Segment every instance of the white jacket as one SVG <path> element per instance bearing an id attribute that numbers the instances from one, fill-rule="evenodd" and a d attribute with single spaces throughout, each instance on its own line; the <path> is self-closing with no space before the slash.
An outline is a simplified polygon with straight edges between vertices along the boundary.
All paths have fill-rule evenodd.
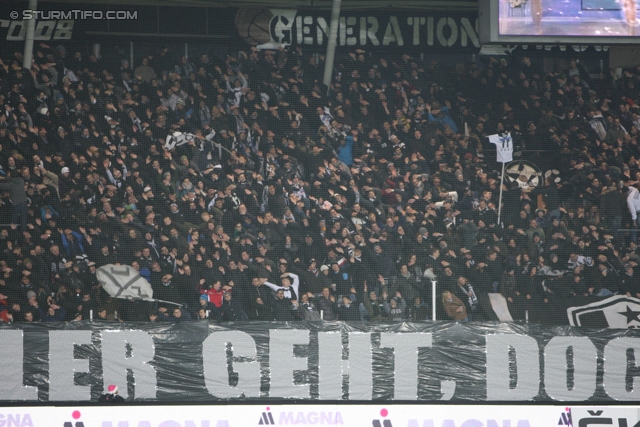
<path id="1" fill-rule="evenodd" d="M 299 276 L 293 273 L 287 273 L 292 280 L 291 287 L 279 286 L 268 281 L 263 284 L 270 288 L 275 292 L 279 290 L 283 290 L 285 298 L 294 299 L 294 295 L 298 299 L 300 298 L 299 291 L 299 287 L 300 283 Z M 294 294 L 290 293 L 293 288 Z"/>
<path id="2" fill-rule="evenodd" d="M 627 204 L 633 221 L 635 221 L 637 217 L 637 212 L 640 211 L 640 192 L 634 187 L 630 187 L 627 196 Z"/>

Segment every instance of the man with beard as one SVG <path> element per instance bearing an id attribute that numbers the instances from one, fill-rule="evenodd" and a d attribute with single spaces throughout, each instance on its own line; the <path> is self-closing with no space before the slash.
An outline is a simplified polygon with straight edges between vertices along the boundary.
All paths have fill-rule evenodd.
<path id="1" fill-rule="evenodd" d="M 173 276 L 170 274 L 165 274 L 162 278 L 160 283 L 152 283 L 153 294 L 155 299 L 172 303 L 180 304 L 181 298 L 179 290 L 172 282 Z M 172 304 L 161 303 L 162 306 L 166 308 L 171 308 L 175 306 Z"/>
<path id="2" fill-rule="evenodd" d="M 285 292 L 284 288 L 279 288 L 275 293 L 273 300 L 272 305 L 274 312 L 274 317 L 276 321 L 295 321 L 300 320 L 298 309 L 297 300 L 293 300 L 290 298 L 285 297 Z"/>

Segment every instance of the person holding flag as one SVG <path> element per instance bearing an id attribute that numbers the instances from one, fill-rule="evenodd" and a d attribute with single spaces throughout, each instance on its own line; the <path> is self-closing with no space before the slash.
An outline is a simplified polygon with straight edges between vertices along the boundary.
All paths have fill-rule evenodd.
<path id="1" fill-rule="evenodd" d="M 505 163 L 513 161 L 513 140 L 509 132 L 501 135 L 496 134 L 488 136 L 489 142 L 496 146 L 497 162 L 502 163 L 501 183 L 499 199 L 498 218 L 498 224 L 500 224 L 502 203 L 503 190 L 505 170 Z"/>

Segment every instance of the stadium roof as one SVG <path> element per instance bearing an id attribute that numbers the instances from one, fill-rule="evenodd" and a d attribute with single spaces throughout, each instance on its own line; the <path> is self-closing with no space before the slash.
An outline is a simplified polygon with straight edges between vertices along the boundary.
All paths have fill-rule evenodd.
<path id="1" fill-rule="evenodd" d="M 266 6 L 273 8 L 282 7 L 295 8 L 331 9 L 332 0 L 228 0 L 224 1 L 198 0 L 93 0 L 91 4 L 116 4 L 158 6 L 169 6 L 173 7 L 180 6 L 221 7 Z M 477 0 L 343 0 L 341 6 L 342 10 L 358 10 L 388 8 L 419 9 L 476 9 L 478 4 Z M 42 2 L 63 3 L 81 3 L 81 0 L 38 0 Z"/>

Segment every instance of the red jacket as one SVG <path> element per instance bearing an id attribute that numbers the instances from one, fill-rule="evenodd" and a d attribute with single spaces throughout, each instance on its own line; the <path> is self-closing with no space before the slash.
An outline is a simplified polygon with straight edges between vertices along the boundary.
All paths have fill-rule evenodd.
<path id="1" fill-rule="evenodd" d="M 225 292 L 221 289 L 217 291 L 213 288 L 211 288 L 200 292 L 203 294 L 207 294 L 209 302 L 213 303 L 218 308 L 222 306 L 223 297 Z"/>
<path id="2" fill-rule="evenodd" d="M 1 300 L 0 301 L 0 322 L 3 322 L 8 323 L 12 320 L 8 317 L 10 313 L 8 309 L 7 308 L 7 300 L 3 299 Z"/>

